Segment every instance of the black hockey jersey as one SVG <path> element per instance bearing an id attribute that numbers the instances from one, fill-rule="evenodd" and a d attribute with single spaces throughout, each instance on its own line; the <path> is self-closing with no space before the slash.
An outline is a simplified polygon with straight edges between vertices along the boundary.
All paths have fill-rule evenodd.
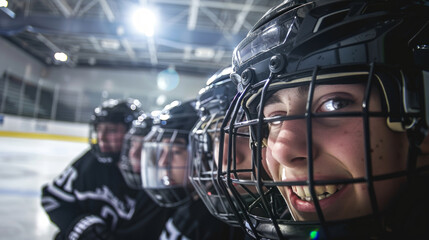
<path id="1" fill-rule="evenodd" d="M 60 231 L 56 239 L 69 239 L 66 233 L 73 223 L 83 216 L 88 215 L 93 215 L 101 217 L 114 237 L 113 239 L 158 239 L 161 231 L 171 211 L 170 209 L 162 208 L 152 201 L 144 191 L 132 189 L 127 186 L 118 168 L 115 163 L 104 162 L 99 160 L 91 151 L 89 151 L 67 168 L 51 183 L 44 186 L 42 190 L 42 205 L 52 221 L 57 225 Z"/>
<path id="2" fill-rule="evenodd" d="M 178 208 L 171 218 L 167 222 L 159 240 L 185 240 L 189 239 L 198 240 L 236 240 L 245 239 L 245 234 L 241 229 L 230 226 L 212 216 L 204 204 L 200 199 L 196 201 L 190 201 L 189 203 Z"/>

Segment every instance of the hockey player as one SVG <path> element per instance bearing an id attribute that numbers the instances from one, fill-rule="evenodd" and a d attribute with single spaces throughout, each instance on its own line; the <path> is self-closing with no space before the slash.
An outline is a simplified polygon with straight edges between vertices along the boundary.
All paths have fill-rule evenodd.
<path id="1" fill-rule="evenodd" d="M 195 101 L 181 102 L 175 101 L 167 106 L 155 121 L 151 131 L 145 139 L 142 152 L 142 169 L 143 185 L 145 189 L 150 195 L 159 205 L 176 208 L 175 212 L 167 222 L 159 239 L 169 239 L 173 240 L 190 239 L 201 240 L 214 239 L 237 239 L 237 234 L 241 234 L 241 229 L 234 229 L 212 216 L 198 196 L 191 184 L 189 180 L 189 176 L 190 164 L 189 133 L 198 119 L 197 111 L 195 109 Z"/>
<path id="2" fill-rule="evenodd" d="M 246 172 L 254 176 L 254 180 L 242 179 L 233 168 L 237 161 L 232 154 L 227 154 L 231 163 L 223 176 L 228 187 L 228 192 L 245 227 L 255 238 L 282 239 L 426 239 L 429 232 L 429 193 L 428 169 L 429 161 L 428 117 L 429 47 L 429 1 L 375 0 L 359 0 L 355 1 L 329 0 L 301 1 L 287 1 L 266 13 L 234 51 L 232 76 L 241 94 L 228 121 L 236 122 L 234 110 L 242 108 L 246 114 L 246 121 L 237 122 L 227 133 L 233 134 L 238 126 L 250 126 L 253 167 Z M 236 188 L 256 187 L 258 191 L 250 202 L 242 201 L 242 194 Z M 227 150 L 235 151 L 234 139 Z"/>
<path id="3" fill-rule="evenodd" d="M 153 118 L 145 114 L 143 114 L 137 118 L 139 119 L 133 121 L 132 126 L 126 135 L 124 141 L 120 160 L 119 165 L 120 170 L 125 180 L 129 187 L 136 189 L 143 190 L 141 172 L 141 153 L 144 142 L 145 136 L 151 131 Z"/>
<path id="4" fill-rule="evenodd" d="M 58 226 L 59 232 L 54 239 L 157 239 L 168 216 L 164 209 L 159 207 L 143 192 L 128 187 L 118 168 L 118 163 L 124 137 L 132 122 L 142 113 L 139 101 L 134 99 L 118 100 L 112 100 L 106 101 L 95 109 L 90 121 L 90 141 L 91 149 L 85 153 L 64 170 L 53 182 L 44 186 L 42 192 L 42 205 L 52 221 Z"/>
<path id="5" fill-rule="evenodd" d="M 223 160 L 219 164 L 219 154 L 220 148 L 227 149 L 229 140 L 228 138 L 229 134 L 225 134 L 225 139 L 220 139 L 220 128 L 230 126 L 230 123 L 223 123 L 226 112 L 237 92 L 236 87 L 230 78 L 232 69 L 230 66 L 221 69 L 210 78 L 208 80 L 205 87 L 199 91 L 197 99 L 197 108 L 199 115 L 199 120 L 191 132 L 191 139 L 192 166 L 190 180 L 208 209 L 217 218 L 233 226 L 238 226 L 241 224 L 233 213 L 230 205 L 223 194 L 221 182 L 218 178 L 218 172 L 222 172 L 226 170 L 228 165 L 226 156 L 221 156 Z M 249 135 L 248 126 L 238 128 L 239 134 L 235 135 L 236 151 L 234 155 L 239 163 L 234 166 L 235 169 L 247 169 L 251 168 L 251 152 L 249 146 Z M 237 113 L 243 116 L 243 111 Z M 218 143 L 223 142 L 224 147 Z"/>

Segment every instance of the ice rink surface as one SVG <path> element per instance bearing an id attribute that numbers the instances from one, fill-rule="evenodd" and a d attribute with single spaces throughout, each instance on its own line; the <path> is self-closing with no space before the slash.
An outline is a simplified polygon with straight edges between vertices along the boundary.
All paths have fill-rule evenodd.
<path id="1" fill-rule="evenodd" d="M 83 153 L 88 147 L 88 143 L 29 139 L 0 137 L 0 240 L 44 240 L 53 239 L 54 234 L 57 230 L 55 226 L 50 221 L 40 204 L 41 189 L 42 185 L 51 181 L 69 164 L 77 157 Z"/>

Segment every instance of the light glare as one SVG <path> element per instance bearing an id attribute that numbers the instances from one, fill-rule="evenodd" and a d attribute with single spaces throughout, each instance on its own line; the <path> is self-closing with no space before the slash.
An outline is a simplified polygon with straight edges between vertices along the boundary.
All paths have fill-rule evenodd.
<path id="1" fill-rule="evenodd" d="M 54 54 L 54 58 L 58 61 L 64 62 L 67 61 L 68 57 L 64 52 L 58 52 Z"/>
<path id="2" fill-rule="evenodd" d="M 169 68 L 160 72 L 157 77 L 157 84 L 159 89 L 162 90 L 166 91 L 170 91 L 176 88 L 178 85 L 180 81 L 180 78 L 178 74 L 175 70 L 174 68 L 170 67 Z"/>
<path id="3" fill-rule="evenodd" d="M 155 110 L 151 112 L 151 116 L 154 117 L 156 117 L 160 115 L 161 114 L 161 110 Z"/>
<path id="4" fill-rule="evenodd" d="M 164 95 L 159 95 L 156 100 L 157 105 L 159 106 L 164 105 L 167 99 L 168 98 Z"/>
<path id="5" fill-rule="evenodd" d="M 8 1 L 6 0 L 0 0 L 0 7 L 6 7 L 4 8 L 8 7 Z"/>
<path id="6" fill-rule="evenodd" d="M 132 23 L 135 28 L 138 32 L 142 33 L 149 37 L 153 36 L 155 27 L 157 21 L 156 16 L 154 12 L 148 9 L 144 8 L 138 8 L 140 9 L 136 9 L 132 15 Z"/>
<path id="7" fill-rule="evenodd" d="M 319 236 L 318 231 L 317 229 L 310 232 L 310 238 L 311 240 L 315 240 L 318 239 Z"/>
<path id="8" fill-rule="evenodd" d="M 202 47 L 200 47 L 195 49 L 195 55 L 198 59 L 199 58 L 209 59 L 214 57 L 215 53 L 214 49 L 210 48 Z"/>

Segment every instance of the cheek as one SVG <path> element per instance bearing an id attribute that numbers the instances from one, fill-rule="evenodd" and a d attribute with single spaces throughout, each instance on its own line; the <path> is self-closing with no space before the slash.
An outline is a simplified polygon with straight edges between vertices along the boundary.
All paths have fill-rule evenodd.
<path id="1" fill-rule="evenodd" d="M 187 165 L 187 161 L 188 155 L 187 153 L 183 153 L 181 154 L 175 155 L 173 160 L 172 161 L 171 166 L 176 167 L 183 167 Z"/>
<path id="2" fill-rule="evenodd" d="M 263 148 L 262 149 L 262 153 L 261 151 L 262 157 L 262 164 L 264 169 L 267 173 L 269 175 L 270 179 L 273 179 L 273 177 L 268 167 L 267 156 L 267 147 Z M 251 155 L 249 158 L 249 162 L 248 164 L 250 168 L 251 166 Z"/>
<path id="3" fill-rule="evenodd" d="M 269 147 L 267 147 L 266 150 L 262 151 L 264 152 L 262 161 L 265 169 L 271 178 L 276 181 L 280 181 L 281 180 L 280 167 L 279 163 L 275 160 L 272 154 L 272 149 Z"/>
<path id="4" fill-rule="evenodd" d="M 123 139 L 119 137 L 116 137 L 112 143 L 113 145 L 117 147 L 121 147 L 122 145 L 122 141 Z"/>
<path id="5" fill-rule="evenodd" d="M 324 138 L 317 142 L 322 150 L 326 151 L 329 155 L 333 156 L 351 173 L 353 177 L 361 177 L 365 176 L 366 169 L 365 160 L 365 139 L 362 120 L 351 121 L 343 128 L 326 133 L 319 133 L 318 135 Z M 373 170 L 373 174 L 383 174 L 390 173 L 395 171 L 404 170 L 407 156 L 408 142 L 405 133 L 399 133 L 391 131 L 387 126 L 384 118 L 370 120 L 370 150 Z"/>
<path id="6" fill-rule="evenodd" d="M 386 123 L 378 121 L 374 121 L 374 127 L 371 133 L 371 153 L 373 164 L 373 170 L 374 174 L 384 174 L 391 173 L 397 171 L 405 170 L 408 151 L 408 142 L 407 138 L 406 133 L 394 132 L 387 128 Z"/>
<path id="7" fill-rule="evenodd" d="M 365 172 L 365 161 L 364 136 L 362 128 L 362 121 L 350 119 L 347 124 L 343 124 L 341 128 L 330 128 L 326 129 L 320 128 L 320 131 L 314 131 L 314 141 L 313 141 L 315 152 L 321 156 L 330 156 L 325 161 L 329 160 L 330 163 L 348 172 L 352 177 L 356 178 L 364 176 Z"/>

